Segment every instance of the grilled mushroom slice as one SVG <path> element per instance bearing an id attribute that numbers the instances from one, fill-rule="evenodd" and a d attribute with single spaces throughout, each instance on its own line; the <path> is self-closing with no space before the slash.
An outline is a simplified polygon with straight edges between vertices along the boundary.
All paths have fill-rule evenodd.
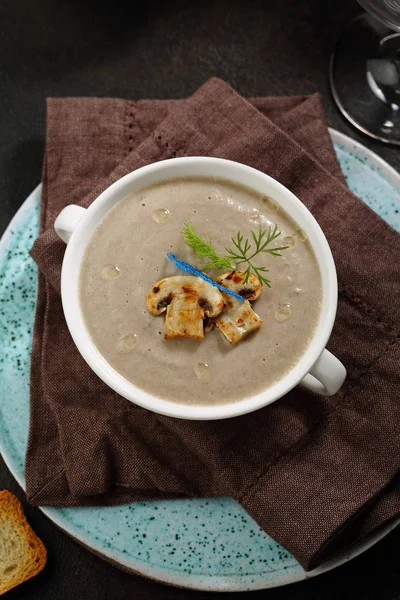
<path id="1" fill-rule="evenodd" d="M 260 328 L 262 324 L 260 317 L 255 313 L 250 304 L 249 300 L 255 300 L 260 296 L 262 288 L 260 281 L 254 274 L 250 274 L 247 283 L 245 283 L 245 273 L 238 271 L 233 271 L 220 276 L 215 280 L 225 287 L 236 292 L 246 300 L 242 302 L 223 292 L 224 302 L 224 309 L 222 313 L 214 319 L 216 325 L 231 344 L 235 344 L 244 338 L 247 334 Z"/>
<path id="2" fill-rule="evenodd" d="M 147 298 L 147 304 L 150 314 L 159 315 L 166 310 L 166 316 L 164 324 L 164 338 L 169 339 L 175 337 L 187 337 L 193 339 L 204 339 L 203 321 L 205 317 L 214 318 L 220 314 L 224 305 L 224 301 L 221 292 L 211 284 L 196 276 L 174 276 L 162 279 L 155 284 L 149 292 Z"/>

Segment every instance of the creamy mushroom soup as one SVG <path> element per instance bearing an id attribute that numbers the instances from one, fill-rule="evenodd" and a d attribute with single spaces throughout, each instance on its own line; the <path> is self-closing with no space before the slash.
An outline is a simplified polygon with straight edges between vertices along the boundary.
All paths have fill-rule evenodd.
<path id="1" fill-rule="evenodd" d="M 201 405 L 230 403 L 254 395 L 266 389 L 283 377 L 304 354 L 319 320 L 322 294 L 319 267 L 312 249 L 303 231 L 269 198 L 225 180 L 206 178 L 170 180 L 144 189 L 123 198 L 106 216 L 91 237 L 82 262 L 80 278 L 80 300 L 87 327 L 97 348 L 112 367 L 129 381 L 151 394 L 180 403 Z M 168 286 L 167 299 L 160 297 L 156 305 L 159 311 L 175 298 L 185 301 L 178 289 L 187 274 L 179 271 L 165 255 L 170 253 L 200 269 L 204 264 L 185 243 L 182 232 L 185 223 L 190 222 L 198 233 L 211 241 L 219 254 L 226 255 L 225 247 L 233 247 L 231 239 L 239 231 L 252 242 L 251 232 L 277 224 L 281 234 L 272 245 L 289 247 L 279 257 L 264 253 L 253 260 L 256 265 L 268 267 L 269 272 L 262 272 L 271 282 L 271 288 L 264 285 L 258 298 L 256 293 L 248 296 L 256 315 L 253 320 L 258 328 L 236 343 L 229 343 L 221 323 L 213 328 L 213 322 L 205 322 L 204 339 L 180 337 L 165 338 L 164 324 L 166 313 L 150 314 L 147 295 L 162 292 L 155 286 L 162 278 L 180 276 Z M 212 311 L 221 311 L 214 297 L 200 302 L 203 311 L 213 305 Z M 229 271 L 225 269 L 208 274 L 223 283 Z M 197 337 L 202 335 L 203 323 L 193 323 L 191 329 Z M 208 316 L 200 311 L 196 318 Z M 204 293 L 198 285 L 195 293 Z M 245 270 L 247 264 L 239 266 Z"/>

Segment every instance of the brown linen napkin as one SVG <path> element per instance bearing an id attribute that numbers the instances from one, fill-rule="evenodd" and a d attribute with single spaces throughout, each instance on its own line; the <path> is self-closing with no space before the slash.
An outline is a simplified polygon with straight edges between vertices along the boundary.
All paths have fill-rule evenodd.
<path id="1" fill-rule="evenodd" d="M 332 148 L 318 96 L 307 98 L 279 98 L 244 100 L 224 83 L 213 78 L 186 101 L 129 101 L 105 99 L 49 99 L 40 235 L 31 253 L 40 267 L 38 303 L 32 352 L 31 421 L 26 466 L 27 495 L 33 504 L 71 506 L 115 503 L 142 499 L 226 495 L 234 496 L 269 534 L 289 550 L 307 570 L 372 532 L 400 513 L 400 462 L 399 347 L 400 237 L 347 189 Z M 191 422 L 156 415 L 129 403 L 107 388 L 91 371 L 77 351 L 65 325 L 59 295 L 60 269 L 64 248 L 52 229 L 54 218 L 65 205 L 73 202 L 88 206 L 112 181 L 145 164 L 173 156 L 208 155 L 238 160 L 270 174 L 292 190 L 308 206 L 325 231 L 335 257 L 340 285 L 338 314 L 329 347 L 348 368 L 348 380 L 336 397 L 320 398 L 299 387 L 274 404 L 250 415 L 218 422 Z"/>

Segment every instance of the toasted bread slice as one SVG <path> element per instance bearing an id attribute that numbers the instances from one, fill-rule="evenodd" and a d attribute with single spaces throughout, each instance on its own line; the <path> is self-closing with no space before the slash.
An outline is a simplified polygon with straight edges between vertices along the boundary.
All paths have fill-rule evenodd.
<path id="1" fill-rule="evenodd" d="M 20 501 L 10 492 L 4 489 L 0 494 L 0 595 L 32 577 L 40 572 L 46 564 L 47 553 L 44 545 L 31 528 L 26 519 Z"/>

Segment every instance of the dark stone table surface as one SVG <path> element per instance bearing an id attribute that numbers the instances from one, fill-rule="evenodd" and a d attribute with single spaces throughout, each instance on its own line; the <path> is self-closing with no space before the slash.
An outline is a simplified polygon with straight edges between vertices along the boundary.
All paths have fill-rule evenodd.
<path id="1" fill-rule="evenodd" d="M 26 197 L 40 181 L 45 129 L 45 97 L 50 96 L 110 96 L 136 99 L 189 96 L 212 75 L 223 78 L 244 95 L 294 95 L 321 92 L 329 124 L 364 143 L 399 170 L 400 151 L 362 137 L 339 116 L 329 93 L 327 75 L 330 52 L 337 37 L 349 19 L 361 10 L 355 0 L 278 0 L 152 1 L 142 2 L 115 0 L 1 0 L 0 6 L 0 234 Z M 0 488 L 10 489 L 21 499 L 30 522 L 48 549 L 48 564 L 40 575 L 9 593 L 6 598 L 39 600 L 122 599 L 209 599 L 213 594 L 170 588 L 121 571 L 84 549 L 57 528 L 37 509 L 28 504 L 23 493 L 0 458 Z M 311 580 L 276 589 L 241 594 L 243 598 L 342 600 L 392 600 L 400 598 L 400 529 L 396 529 L 371 549 L 344 566 Z"/>

